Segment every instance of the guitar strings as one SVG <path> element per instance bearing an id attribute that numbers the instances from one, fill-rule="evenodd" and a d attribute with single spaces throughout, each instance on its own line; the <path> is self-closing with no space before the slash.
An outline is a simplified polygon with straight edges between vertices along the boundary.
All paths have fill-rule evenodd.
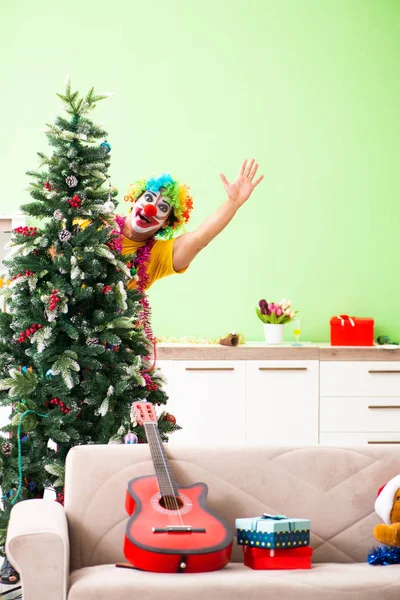
<path id="1" fill-rule="evenodd" d="M 182 516 L 176 496 L 174 488 L 171 480 L 167 463 L 165 457 L 163 449 L 161 443 L 161 439 L 158 431 L 157 424 L 153 422 L 147 422 L 143 424 L 145 425 L 146 435 L 151 431 L 155 434 L 155 441 L 158 446 L 158 448 L 151 444 L 150 445 L 150 449 L 153 448 L 158 458 L 161 458 L 164 468 L 165 473 L 167 474 L 168 482 L 171 492 L 170 496 L 166 495 L 164 499 L 166 505 L 168 509 L 176 511 L 178 517 L 181 525 L 183 526 L 183 521 Z M 153 425 L 153 428 L 147 428 L 146 425 Z M 154 437 L 149 435 L 148 438 L 150 441 L 150 437 Z M 168 517 L 172 516 L 169 512 Z M 161 486 L 160 487 L 161 494 L 162 493 Z"/>
<path id="2" fill-rule="evenodd" d="M 164 502 L 167 508 L 172 511 L 173 510 L 177 512 L 179 517 L 180 515 L 179 506 L 177 501 L 174 487 L 170 478 L 169 473 L 168 467 L 166 463 L 157 428 L 157 425 L 153 423 L 154 427 L 148 431 L 152 431 L 155 435 L 155 440 L 159 448 L 153 447 L 156 456 L 161 459 L 164 464 L 164 471 L 166 472 L 168 479 L 168 485 L 171 491 L 163 496 Z M 168 512 L 168 519 L 171 523 L 170 517 L 175 516 Z M 180 519 L 182 524 L 182 519 Z"/>
<path id="3" fill-rule="evenodd" d="M 156 424 L 152 423 L 154 427 L 148 430 L 155 434 L 155 436 L 150 436 L 154 438 L 159 448 L 153 446 L 156 456 L 161 459 L 164 467 L 164 470 L 167 475 L 168 481 L 168 485 L 171 491 L 170 494 L 166 493 L 164 500 L 167 507 L 171 510 L 175 510 L 180 514 L 178 503 L 176 497 L 175 491 L 170 477 L 169 472 L 168 466 L 166 462 L 158 433 Z"/>

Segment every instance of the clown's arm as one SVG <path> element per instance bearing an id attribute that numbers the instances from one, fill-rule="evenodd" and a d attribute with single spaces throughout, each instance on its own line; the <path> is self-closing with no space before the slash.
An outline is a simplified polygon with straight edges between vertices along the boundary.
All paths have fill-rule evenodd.
<path id="1" fill-rule="evenodd" d="M 240 207 L 248 200 L 254 189 L 263 179 L 263 175 L 259 177 L 253 183 L 258 167 L 253 158 L 248 165 L 246 160 L 243 161 L 239 170 L 238 176 L 234 182 L 229 183 L 224 174 L 220 174 L 223 183 L 228 196 L 226 202 L 222 205 L 193 232 L 189 232 L 177 237 L 174 244 L 173 257 L 173 266 L 175 271 L 179 271 L 187 267 L 199 252 L 209 244 L 228 224 L 232 219 Z"/>

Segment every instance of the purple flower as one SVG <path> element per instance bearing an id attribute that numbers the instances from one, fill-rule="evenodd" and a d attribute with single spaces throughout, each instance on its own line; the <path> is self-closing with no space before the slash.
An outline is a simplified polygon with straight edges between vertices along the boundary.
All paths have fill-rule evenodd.
<path id="1" fill-rule="evenodd" d="M 267 309 L 268 305 L 265 299 L 263 299 L 259 301 L 259 305 L 261 314 L 267 315 Z"/>

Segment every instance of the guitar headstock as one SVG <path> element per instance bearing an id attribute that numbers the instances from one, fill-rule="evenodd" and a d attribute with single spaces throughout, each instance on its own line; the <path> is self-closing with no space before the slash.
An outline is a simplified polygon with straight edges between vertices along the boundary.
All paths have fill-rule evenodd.
<path id="1" fill-rule="evenodd" d="M 131 418 L 133 422 L 135 418 L 139 424 L 139 425 L 143 425 L 147 422 L 157 423 L 157 418 L 153 404 L 148 402 L 133 402 L 131 408 Z"/>

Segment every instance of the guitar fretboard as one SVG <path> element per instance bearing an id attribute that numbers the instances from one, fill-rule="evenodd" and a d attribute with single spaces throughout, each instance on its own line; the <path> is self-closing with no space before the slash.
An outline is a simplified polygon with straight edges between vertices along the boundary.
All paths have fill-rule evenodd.
<path id="1" fill-rule="evenodd" d="M 169 465 L 169 464 L 159 432 L 157 424 L 153 422 L 145 422 L 144 426 L 148 443 L 150 447 L 153 462 L 160 490 L 162 496 L 178 496 L 177 485 Z"/>

